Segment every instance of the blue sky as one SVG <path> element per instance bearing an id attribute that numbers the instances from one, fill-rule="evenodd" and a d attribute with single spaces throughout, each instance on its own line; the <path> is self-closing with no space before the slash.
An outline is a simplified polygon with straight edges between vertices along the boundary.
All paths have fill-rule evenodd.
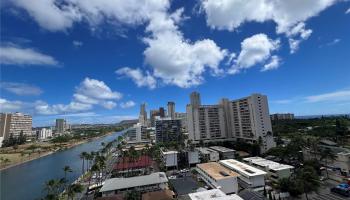
<path id="1" fill-rule="evenodd" d="M 166 106 L 167 101 L 176 101 L 176 111 L 185 111 L 185 106 L 189 101 L 189 92 L 199 91 L 205 104 L 217 103 L 222 97 L 233 99 L 249 95 L 256 92 L 268 95 L 270 112 L 292 112 L 298 115 L 331 114 L 350 113 L 350 1 L 334 0 L 274 0 L 266 2 L 262 0 L 247 1 L 199 0 L 195 1 L 165 0 L 112 1 L 108 0 L 48 0 L 29 1 L 23 0 L 6 0 L 1 2 L 1 83 L 0 108 L 2 112 L 24 112 L 33 115 L 34 125 L 52 125 L 56 117 L 65 117 L 73 123 L 109 123 L 137 117 L 140 103 L 146 102 L 149 109 Z"/>

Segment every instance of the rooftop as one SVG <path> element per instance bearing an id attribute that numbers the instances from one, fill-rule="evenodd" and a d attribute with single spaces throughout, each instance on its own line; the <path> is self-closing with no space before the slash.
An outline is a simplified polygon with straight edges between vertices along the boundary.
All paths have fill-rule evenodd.
<path id="1" fill-rule="evenodd" d="M 218 153 L 218 152 L 209 148 L 205 147 L 199 147 L 195 149 L 197 149 L 197 150 L 204 154 L 217 153 Z"/>
<path id="2" fill-rule="evenodd" d="M 155 184 L 166 183 L 169 181 L 168 180 L 165 173 L 163 172 L 157 172 L 149 175 L 132 177 L 128 178 L 117 178 L 107 179 L 104 184 L 100 191 L 100 192 L 104 192 L 118 190 L 136 187 L 150 185 Z"/>
<path id="3" fill-rule="evenodd" d="M 208 148 L 221 152 L 235 152 L 235 150 L 221 146 L 212 146 Z"/>
<path id="4" fill-rule="evenodd" d="M 152 200 L 156 199 L 163 200 L 170 200 L 174 199 L 173 196 L 175 195 L 173 191 L 169 190 L 163 190 L 159 191 L 149 192 L 142 194 L 142 200 Z"/>
<path id="5" fill-rule="evenodd" d="M 236 177 L 240 175 L 224 167 L 218 163 L 214 162 L 210 162 L 208 163 L 197 164 L 197 167 L 201 169 L 207 173 L 210 176 L 216 180 L 219 180 L 224 179 L 230 177 Z"/>
<path id="6" fill-rule="evenodd" d="M 228 168 L 232 169 L 248 176 L 253 176 L 266 175 L 266 172 L 265 172 L 261 170 L 246 164 L 233 159 L 228 159 L 226 160 L 222 160 L 218 162 Z"/>
<path id="7" fill-rule="evenodd" d="M 219 189 L 214 189 L 210 190 L 193 193 L 190 193 L 189 196 L 191 200 L 244 200 L 241 198 L 237 195 L 236 194 L 232 195 L 227 195 Z"/>
<path id="8" fill-rule="evenodd" d="M 291 169 L 295 168 L 293 166 L 282 164 L 269 160 L 259 157 L 248 157 L 250 158 L 245 158 L 242 160 L 250 162 L 256 165 L 263 167 L 268 167 L 269 169 L 276 170 Z"/>
<path id="9" fill-rule="evenodd" d="M 148 156 L 143 155 L 138 158 L 138 160 L 133 160 L 129 157 L 123 157 L 119 158 L 117 163 L 114 165 L 114 169 L 120 171 L 120 170 L 133 169 L 145 168 L 151 166 L 152 162 L 152 158 L 151 158 Z"/>

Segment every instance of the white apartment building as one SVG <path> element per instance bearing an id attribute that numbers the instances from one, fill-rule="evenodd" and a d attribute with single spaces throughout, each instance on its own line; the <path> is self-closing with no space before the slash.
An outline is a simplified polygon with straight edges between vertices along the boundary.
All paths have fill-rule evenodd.
<path id="1" fill-rule="evenodd" d="M 137 123 L 131 128 L 127 130 L 126 135 L 127 136 L 126 139 L 128 143 L 146 143 L 150 142 L 148 138 L 147 137 L 147 127 L 143 126 L 139 123 Z"/>
<path id="2" fill-rule="evenodd" d="M 280 179 L 285 178 L 289 178 L 293 171 L 294 167 L 289 165 L 282 164 L 272 161 L 259 157 L 250 157 L 248 158 L 244 158 L 243 160 L 250 165 L 254 167 L 256 167 L 266 172 L 269 179 L 275 182 L 276 182 Z"/>
<path id="3" fill-rule="evenodd" d="M 259 169 L 233 159 L 226 159 L 228 160 L 223 160 L 219 161 L 220 164 L 229 169 L 239 174 L 238 181 L 239 185 L 244 188 L 252 188 L 263 187 L 265 184 L 265 177 L 267 173 Z"/>
<path id="4" fill-rule="evenodd" d="M 199 151 L 195 149 L 193 151 L 189 150 L 187 151 L 188 163 L 190 165 L 200 163 L 200 158 Z"/>
<path id="5" fill-rule="evenodd" d="M 227 148 L 222 146 L 213 146 L 209 147 L 209 148 L 218 152 L 220 156 L 220 159 L 234 159 L 235 157 L 235 153 L 236 151 L 232 149 Z"/>
<path id="6" fill-rule="evenodd" d="M 161 150 L 161 154 L 164 166 L 167 167 L 174 167 L 178 166 L 178 151 L 171 151 Z"/>
<path id="7" fill-rule="evenodd" d="M 165 173 L 163 172 L 157 172 L 149 175 L 132 177 L 128 178 L 117 178 L 107 179 L 103 185 L 103 187 L 98 191 L 102 193 L 102 197 L 106 197 L 115 195 L 116 194 L 124 194 L 128 191 L 132 191 L 133 190 L 138 191 L 144 193 L 144 192 L 148 192 L 164 190 L 168 187 L 168 180 Z"/>
<path id="8" fill-rule="evenodd" d="M 219 153 L 217 151 L 204 147 L 199 147 L 195 149 L 198 150 L 200 155 L 200 158 L 203 160 L 207 160 L 209 162 L 215 162 L 219 160 L 220 158 Z"/>
<path id="9" fill-rule="evenodd" d="M 210 190 L 202 191 L 188 194 L 190 200 L 243 200 L 241 197 L 236 194 L 228 195 L 225 194 L 225 193 L 218 189 L 212 189 Z"/>
<path id="10" fill-rule="evenodd" d="M 42 128 L 39 133 L 39 139 L 42 140 L 52 137 L 52 129 L 50 128 Z"/>
<path id="11" fill-rule="evenodd" d="M 216 162 L 208 162 L 210 163 L 197 164 L 197 165 L 196 169 L 201 179 L 208 184 L 211 188 L 215 189 L 219 189 L 225 193 L 226 194 L 230 194 L 237 193 L 238 191 L 238 184 L 237 180 L 238 174 L 224 167 L 218 163 Z"/>
<path id="12" fill-rule="evenodd" d="M 218 105 L 200 105 L 199 95 L 191 94 L 191 102 L 195 102 L 196 106 L 191 104 L 187 105 L 187 114 L 189 138 L 190 139 L 197 143 L 202 140 L 203 142 L 226 140 L 241 140 L 252 143 L 261 143 L 261 153 L 265 152 L 269 149 L 276 146 L 273 138 L 271 122 L 268 105 L 267 96 L 259 94 L 253 94 L 250 96 L 235 100 L 222 99 Z"/>
<path id="13" fill-rule="evenodd" d="M 2 146 L 2 142 L 7 139 L 10 135 L 13 135 L 13 137 L 18 137 L 22 132 L 23 134 L 24 135 L 31 135 L 32 133 L 32 117 L 29 115 L 24 114 L 20 113 L 1 113 L 0 118 L 0 146 Z"/>

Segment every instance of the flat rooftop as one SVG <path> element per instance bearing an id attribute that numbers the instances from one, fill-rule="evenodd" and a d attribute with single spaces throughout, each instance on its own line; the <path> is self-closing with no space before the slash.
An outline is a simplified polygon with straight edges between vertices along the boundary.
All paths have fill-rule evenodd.
<path id="1" fill-rule="evenodd" d="M 168 180 L 165 173 L 163 172 L 157 172 L 149 175 L 132 177 L 128 178 L 117 178 L 107 179 L 104 184 L 100 191 L 101 192 L 105 192 L 130 188 L 155 184 L 166 183 L 168 182 Z"/>
<path id="2" fill-rule="evenodd" d="M 197 150 L 204 154 L 217 153 L 218 153 L 218 152 L 212 149 L 205 147 L 199 147 L 195 149 L 197 149 Z"/>
<path id="3" fill-rule="evenodd" d="M 204 171 L 211 177 L 216 180 L 226 179 L 227 178 L 232 177 L 236 177 L 240 175 L 236 173 L 231 170 L 228 169 L 216 162 L 210 162 L 208 163 L 197 164 L 197 167 Z"/>
<path id="4" fill-rule="evenodd" d="M 249 162 L 250 162 L 261 167 L 268 167 L 270 169 L 278 171 L 279 170 L 290 169 L 294 169 L 294 167 L 289 165 L 281 164 L 280 163 L 269 160 L 259 157 L 248 157 L 250 158 L 245 158 L 242 160 Z"/>
<path id="5" fill-rule="evenodd" d="M 243 200 L 242 198 L 235 194 L 233 195 L 227 195 L 219 189 L 214 189 L 210 190 L 193 193 L 188 194 L 191 200 Z"/>
<path id="6" fill-rule="evenodd" d="M 236 171 L 240 174 L 243 174 L 250 177 L 254 176 L 265 175 L 267 173 L 261 170 L 246 164 L 233 159 L 226 159 L 228 160 L 223 160 L 219 161 L 219 163 L 228 168 Z"/>
<path id="7" fill-rule="evenodd" d="M 221 146 L 212 146 L 208 148 L 215 150 L 216 151 L 217 151 L 225 153 L 226 152 L 235 152 L 235 150 L 233 149 L 228 148 Z"/>

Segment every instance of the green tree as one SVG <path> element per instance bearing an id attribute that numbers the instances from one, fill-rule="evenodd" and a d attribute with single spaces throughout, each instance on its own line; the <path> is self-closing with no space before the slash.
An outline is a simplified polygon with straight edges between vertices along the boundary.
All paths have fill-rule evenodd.
<path id="1" fill-rule="evenodd" d="M 68 200 L 69 199 L 75 200 L 74 199 L 76 194 L 79 193 L 83 192 L 84 188 L 81 184 L 74 184 L 70 185 L 67 189 Z"/>
<path id="2" fill-rule="evenodd" d="M 319 160 L 324 160 L 326 168 L 326 172 L 327 178 L 329 178 L 328 171 L 328 163 L 329 165 L 328 161 L 333 162 L 336 158 L 336 156 L 330 149 L 326 148 L 327 149 L 323 149 L 321 152 L 321 159 Z"/>
<path id="3" fill-rule="evenodd" d="M 309 199 L 308 197 L 308 193 L 315 191 L 317 191 L 320 185 L 319 178 L 316 172 L 313 168 L 309 166 L 305 166 L 304 168 L 300 169 L 297 173 L 296 182 L 302 189 L 303 193 L 304 193 L 307 200 Z"/>
<path id="4" fill-rule="evenodd" d="M 82 174 L 86 173 L 85 172 L 85 161 L 87 154 L 87 152 L 81 152 L 79 156 L 82 161 Z"/>

